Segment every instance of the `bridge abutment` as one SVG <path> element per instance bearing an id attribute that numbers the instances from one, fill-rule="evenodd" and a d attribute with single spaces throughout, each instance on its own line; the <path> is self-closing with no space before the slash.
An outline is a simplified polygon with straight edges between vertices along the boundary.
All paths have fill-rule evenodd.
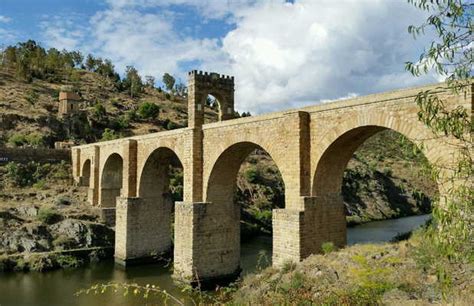
<path id="1" fill-rule="evenodd" d="M 217 282 L 228 279 L 235 279 L 240 273 L 240 229 L 239 216 L 240 212 L 237 206 L 231 213 L 219 206 L 211 203 L 198 203 L 182 202 L 176 204 L 175 213 L 175 228 L 180 230 L 175 233 L 174 266 L 174 276 L 177 280 L 189 283 L 204 282 Z"/>
<path id="2" fill-rule="evenodd" d="M 342 198 L 340 194 L 312 197 L 301 197 L 294 209 L 277 209 L 273 210 L 273 218 L 272 222 L 273 230 L 273 256 L 272 261 L 274 266 L 280 266 L 286 262 L 297 262 L 302 260 L 312 254 L 320 253 L 322 244 L 326 242 L 331 242 L 338 247 L 343 247 L 346 243 L 346 223 Z"/>
<path id="3" fill-rule="evenodd" d="M 146 199 L 133 197 L 119 197 L 117 200 L 116 214 L 115 259 L 116 263 L 124 265 L 149 261 L 160 257 L 170 252 L 172 247 L 172 243 L 170 226 L 171 210 L 171 202 L 160 203 L 159 205 L 151 198 Z"/>

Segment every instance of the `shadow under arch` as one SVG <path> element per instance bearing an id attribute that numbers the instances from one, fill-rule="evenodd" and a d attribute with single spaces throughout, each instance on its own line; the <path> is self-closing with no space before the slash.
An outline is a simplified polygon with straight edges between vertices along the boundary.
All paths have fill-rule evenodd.
<path id="1" fill-rule="evenodd" d="M 240 233 L 241 207 L 234 200 L 237 184 L 237 176 L 242 164 L 249 155 L 256 150 L 264 151 L 274 162 L 274 160 L 265 148 L 253 142 L 240 142 L 232 145 L 223 151 L 214 163 L 208 179 L 205 191 L 205 199 L 209 206 L 208 210 L 210 214 L 205 226 L 212 227 L 213 237 L 211 243 L 207 246 L 210 251 L 209 256 L 206 260 L 220 262 L 218 269 L 220 275 L 231 275 L 236 273 L 240 273 L 241 237 Z M 279 172 L 278 164 L 275 163 Z M 285 186 L 284 180 L 282 185 Z"/>
<path id="2" fill-rule="evenodd" d="M 148 157 L 141 172 L 138 187 L 138 196 L 140 200 L 140 207 L 138 213 L 138 221 L 140 224 L 140 230 L 135 239 L 142 239 L 142 247 L 137 250 L 137 257 L 142 257 L 151 256 L 151 254 L 167 254 L 171 251 L 173 242 L 172 236 L 173 206 L 175 200 L 182 200 L 182 192 L 178 192 L 177 199 L 170 187 L 170 183 L 171 175 L 176 168 L 184 168 L 179 158 L 173 150 L 166 147 L 161 147 L 154 150 Z"/>
<path id="3" fill-rule="evenodd" d="M 121 192 L 123 177 L 123 160 L 121 156 L 116 153 L 112 153 L 107 159 L 105 163 L 102 171 L 101 180 L 100 200 L 99 204 L 104 208 L 116 207 L 116 198 L 120 196 Z"/>
<path id="4" fill-rule="evenodd" d="M 344 132 L 331 142 L 319 159 L 315 170 L 312 188 L 312 194 L 317 200 L 323 215 L 329 216 L 330 222 L 324 224 L 325 228 L 318 229 L 322 232 L 322 242 L 331 241 L 337 245 L 342 246 L 346 244 L 346 224 L 344 203 L 342 195 L 342 187 L 345 170 L 350 160 L 358 148 L 370 138 L 379 133 L 385 131 L 389 131 L 402 136 L 409 140 L 412 145 L 417 146 L 414 141 L 399 131 L 386 127 L 375 125 L 368 125 L 357 127 Z M 420 150 L 426 160 L 429 161 L 426 155 Z M 438 193 L 439 193 L 439 186 L 435 182 Z"/>
<path id="5" fill-rule="evenodd" d="M 117 198 L 121 196 L 121 192 L 123 181 L 123 158 L 118 153 L 114 153 L 109 156 L 104 164 L 100 180 L 100 189 L 99 204 L 101 208 L 101 219 L 107 224 L 112 226 L 115 225 Z"/>
<path id="6" fill-rule="evenodd" d="M 81 176 L 80 174 L 81 179 L 80 184 L 82 186 L 90 186 L 91 168 L 91 161 L 92 160 L 88 159 L 83 163 L 81 170 Z"/>

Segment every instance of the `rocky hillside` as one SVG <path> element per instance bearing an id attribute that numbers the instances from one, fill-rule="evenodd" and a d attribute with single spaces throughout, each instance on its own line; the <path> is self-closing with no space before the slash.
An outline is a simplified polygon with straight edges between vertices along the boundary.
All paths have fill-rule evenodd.
<path id="1" fill-rule="evenodd" d="M 18 164 L 10 164 L 0 168 L 0 270 L 37 270 L 41 271 L 59 267 L 80 266 L 82 259 L 76 256 L 64 255 L 63 251 L 98 248 L 96 251 L 87 252 L 93 259 L 104 255 L 104 250 L 108 247 L 113 247 L 114 241 L 114 231 L 108 227 L 100 223 L 97 212 L 86 201 L 87 189 L 72 186 L 71 182 L 70 165 L 65 163 L 53 164 L 41 164 L 33 162 L 24 165 Z M 56 256 L 43 253 L 52 251 L 57 252 Z"/>

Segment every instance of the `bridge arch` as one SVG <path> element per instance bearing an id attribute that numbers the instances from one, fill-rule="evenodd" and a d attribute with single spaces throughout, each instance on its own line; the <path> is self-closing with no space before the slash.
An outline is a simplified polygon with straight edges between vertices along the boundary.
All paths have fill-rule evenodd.
<path id="1" fill-rule="evenodd" d="M 382 131 L 391 130 L 405 137 L 421 150 L 428 162 L 432 164 L 439 161 L 442 157 L 437 152 L 432 141 L 433 137 L 428 129 L 422 126 L 417 126 L 417 122 L 396 122 L 393 118 L 386 122 L 378 122 L 378 124 L 359 124 L 340 126 L 336 128 L 325 136 L 320 143 L 324 147 L 320 151 L 314 173 L 312 185 L 312 194 L 315 198 L 322 215 L 329 216 L 322 227 L 317 230 L 322 231 L 321 238 L 321 242 L 330 241 L 334 242 L 337 246 L 342 246 L 346 244 L 346 224 L 344 204 L 342 193 L 342 188 L 344 172 L 350 160 L 357 149 L 369 138 Z M 440 185 L 436 181 L 436 186 L 440 191 Z M 436 146 L 441 146 L 438 140 Z"/>
<path id="2" fill-rule="evenodd" d="M 137 184 L 138 188 L 138 197 L 145 198 L 155 198 L 162 197 L 163 193 L 167 192 L 166 188 L 168 187 L 168 170 L 170 166 L 175 167 L 183 168 L 183 165 L 178 155 L 173 149 L 166 147 L 158 147 L 149 154 L 143 166 L 139 171 L 139 176 Z"/>
<path id="3" fill-rule="evenodd" d="M 312 187 L 312 196 L 318 196 L 329 194 L 341 193 L 342 176 L 348 162 L 356 150 L 368 139 L 377 133 L 386 130 L 392 130 L 404 136 L 420 149 L 430 164 L 442 164 L 448 159 L 453 148 L 447 143 L 435 135 L 416 118 L 409 118 L 412 120 L 402 120 L 401 118 L 388 115 L 373 115 L 369 114 L 365 116 L 357 116 L 331 129 L 318 143 L 318 147 L 315 152 L 317 156 L 313 172 Z"/>
<path id="4" fill-rule="evenodd" d="M 205 201 L 215 203 L 223 203 L 222 206 L 233 202 L 233 195 L 236 185 L 236 179 L 241 165 L 251 152 L 258 150 L 263 151 L 271 157 L 282 175 L 282 169 L 269 150 L 260 144 L 248 141 L 243 141 L 232 144 L 222 151 L 212 163 L 210 168 L 209 177 L 205 180 L 204 193 Z M 282 177 L 284 185 L 286 186 L 284 178 Z"/>
<path id="5" fill-rule="evenodd" d="M 176 173 L 176 169 L 183 169 L 183 166 L 177 154 L 171 149 L 167 147 L 159 147 L 152 151 L 148 156 L 140 172 L 138 186 L 138 197 L 140 200 L 140 207 L 137 211 L 140 221 L 140 230 L 137 234 L 143 242 L 142 247 L 139 251 L 140 256 L 149 256 L 153 253 L 158 254 L 163 254 L 169 252 L 172 247 L 172 234 L 173 206 L 175 200 L 182 200 L 182 189 L 178 199 L 174 198 L 170 185 L 171 174 Z"/>
<path id="6" fill-rule="evenodd" d="M 124 162 L 122 156 L 117 153 L 113 153 L 107 157 L 107 158 L 102 169 L 100 179 L 100 188 L 99 203 L 102 208 L 114 208 L 116 205 L 116 198 L 121 195 L 121 191 L 123 184 L 123 168 Z"/>
<path id="7" fill-rule="evenodd" d="M 81 170 L 80 176 L 81 178 L 81 186 L 88 186 L 90 185 L 91 169 L 91 159 L 89 158 L 87 159 L 86 159 L 82 165 Z"/>
<path id="8" fill-rule="evenodd" d="M 277 164 L 267 150 L 258 144 L 251 142 L 239 142 L 229 146 L 223 150 L 212 166 L 205 190 L 205 201 L 209 203 L 208 214 L 208 218 L 205 222 L 207 229 L 212 228 L 213 235 L 212 244 L 207 248 L 211 249 L 210 256 L 216 256 L 216 258 L 209 258 L 209 260 L 222 261 L 227 270 L 220 272 L 230 274 L 238 270 L 240 265 L 241 231 L 240 225 L 241 217 L 241 207 L 236 202 L 234 197 L 237 186 L 237 176 L 242 164 L 249 155 L 256 150 L 260 150 L 266 153 L 275 163 L 277 168 L 279 169 Z M 282 177 L 284 187 L 285 183 Z"/>

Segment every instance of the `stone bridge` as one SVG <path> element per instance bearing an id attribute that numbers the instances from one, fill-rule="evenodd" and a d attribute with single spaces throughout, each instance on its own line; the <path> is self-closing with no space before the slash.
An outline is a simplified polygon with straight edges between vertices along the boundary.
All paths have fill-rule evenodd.
<path id="1" fill-rule="evenodd" d="M 322 243 L 330 241 L 341 247 L 346 244 L 346 224 L 341 189 L 343 172 L 354 151 L 368 138 L 384 129 L 391 129 L 405 136 L 418 145 L 431 163 L 449 165 L 457 153 L 455 141 L 446 137 L 437 137 L 418 120 L 414 98 L 420 90 L 437 89 L 452 107 L 462 106 L 472 112 L 473 99 L 472 88 L 465 95 L 454 95 L 438 88 L 444 84 L 378 94 L 265 115 L 234 119 L 234 78 L 230 77 L 193 71 L 188 75 L 188 127 L 174 130 L 78 146 L 72 149 L 73 173 L 77 184 L 89 186 L 89 202 L 100 209 L 105 220 L 116 225 L 115 257 L 117 262 L 127 263 L 146 258 L 153 254 L 170 251 L 174 245 L 174 273 L 178 278 L 190 281 L 198 279 L 215 279 L 234 275 L 240 271 L 240 208 L 233 201 L 237 174 L 244 159 L 255 149 L 263 150 L 271 156 L 281 173 L 285 188 L 285 208 L 273 210 L 273 265 L 279 265 L 287 261 L 299 261 L 320 250 Z M 173 203 L 169 196 L 168 165 L 180 165 L 183 169 L 184 193 L 182 202 Z M 204 106 L 208 93 L 214 95 L 219 101 L 219 122 L 204 124 Z M 438 185 L 442 196 L 449 186 L 440 181 Z M 171 235 L 173 204 L 174 208 L 174 240 Z"/>

